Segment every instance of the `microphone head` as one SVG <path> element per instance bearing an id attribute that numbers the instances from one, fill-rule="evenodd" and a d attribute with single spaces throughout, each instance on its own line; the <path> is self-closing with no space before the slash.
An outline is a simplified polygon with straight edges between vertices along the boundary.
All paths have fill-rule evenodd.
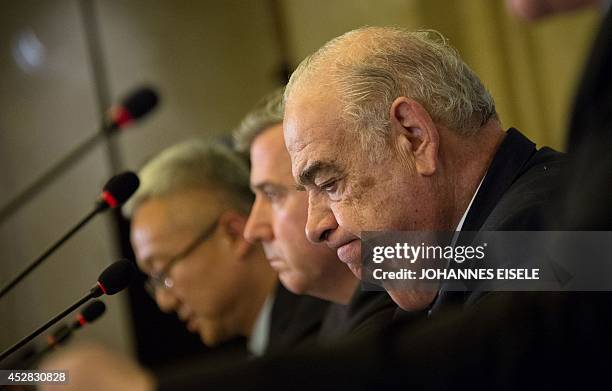
<path id="1" fill-rule="evenodd" d="M 109 208 L 115 208 L 121 205 L 131 197 L 139 187 L 140 183 L 138 176 L 134 173 L 130 171 L 126 171 L 112 177 L 105 185 L 102 192 L 99 207 L 103 209 Z"/>
<path id="2" fill-rule="evenodd" d="M 113 295 L 125 289 L 130 283 L 136 273 L 135 267 L 132 262 L 125 259 L 122 259 L 108 266 L 100 275 L 98 279 L 97 284 L 92 290 L 95 298 L 103 294 L 109 295 Z"/>
<path id="3" fill-rule="evenodd" d="M 130 113 L 133 119 L 138 119 L 149 113 L 149 112 L 155 108 L 159 100 L 158 94 L 150 87 L 142 87 L 131 94 L 122 102 L 122 106 Z"/>
<path id="4" fill-rule="evenodd" d="M 85 323 L 90 323 L 96 320 L 102 315 L 103 315 L 106 309 L 104 302 L 97 300 L 92 300 L 77 316 L 77 320 L 82 327 Z"/>
<path id="5" fill-rule="evenodd" d="M 129 95 L 124 99 L 120 105 L 111 108 L 110 113 L 110 121 L 107 126 L 111 130 L 122 128 L 130 124 L 135 120 L 139 119 L 153 110 L 157 105 L 159 101 L 158 94 L 151 87 L 142 87 Z"/>
<path id="6" fill-rule="evenodd" d="M 65 324 L 63 324 L 55 330 L 52 335 L 47 335 L 47 342 L 48 346 L 53 347 L 57 346 L 57 345 L 65 342 L 72 336 L 72 331 L 71 327 Z"/>

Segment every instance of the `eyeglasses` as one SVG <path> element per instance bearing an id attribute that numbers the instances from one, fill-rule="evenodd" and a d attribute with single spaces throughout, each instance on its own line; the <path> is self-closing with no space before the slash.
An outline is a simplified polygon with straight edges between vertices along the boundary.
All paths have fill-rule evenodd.
<path id="1" fill-rule="evenodd" d="M 196 248 L 210 237 L 214 232 L 217 226 L 219 219 L 217 218 L 212 224 L 202 231 L 202 233 L 195 238 L 183 251 L 171 258 L 167 264 L 162 268 L 160 272 L 150 275 L 145 283 L 145 289 L 155 300 L 156 289 L 167 289 L 173 287 L 174 283 L 169 274 L 172 268 L 180 261 L 188 257 Z"/>

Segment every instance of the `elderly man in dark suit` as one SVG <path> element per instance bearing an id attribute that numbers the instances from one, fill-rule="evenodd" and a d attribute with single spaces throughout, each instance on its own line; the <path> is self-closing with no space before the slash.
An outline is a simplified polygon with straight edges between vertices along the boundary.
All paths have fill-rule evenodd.
<path id="1" fill-rule="evenodd" d="M 537 150 L 532 142 L 515 129 L 504 130 L 497 116 L 493 99 L 479 79 L 440 36 L 430 32 L 411 32 L 390 28 L 366 28 L 350 32 L 329 42 L 301 64 L 292 76 L 286 90 L 285 139 L 292 161 L 294 178 L 309 195 L 308 238 L 314 242 L 326 242 L 359 277 L 361 273 L 360 239 L 363 231 L 456 231 L 540 229 L 542 207 L 556 191 L 561 155 L 547 148 Z M 406 310 L 416 310 L 455 301 L 457 295 L 447 295 L 443 285 L 441 291 L 387 289 L 395 302 Z"/>

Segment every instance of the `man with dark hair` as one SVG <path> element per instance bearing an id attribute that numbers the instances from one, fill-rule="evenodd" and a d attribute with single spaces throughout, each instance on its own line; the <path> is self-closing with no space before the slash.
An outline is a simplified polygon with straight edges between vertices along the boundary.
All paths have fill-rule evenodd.
<path id="1" fill-rule="evenodd" d="M 264 98 L 252 111 L 247 114 L 234 134 L 237 148 L 251 156 L 251 187 L 256 196 L 245 230 L 245 237 L 252 242 L 261 242 L 272 267 L 278 271 L 280 280 L 288 289 L 297 294 L 305 294 L 331 301 L 331 305 L 324 318 L 322 328 L 319 333 L 319 341 L 329 341 L 343 335 L 369 332 L 390 322 L 397 308 L 385 292 L 364 291 L 358 285 L 358 280 L 338 258 L 334 251 L 321 244 L 310 243 L 305 234 L 305 228 L 308 209 L 307 197 L 305 193 L 297 191 L 291 173 L 291 163 L 284 142 L 282 125 L 283 113 L 282 98 L 284 89 L 278 89 Z"/>

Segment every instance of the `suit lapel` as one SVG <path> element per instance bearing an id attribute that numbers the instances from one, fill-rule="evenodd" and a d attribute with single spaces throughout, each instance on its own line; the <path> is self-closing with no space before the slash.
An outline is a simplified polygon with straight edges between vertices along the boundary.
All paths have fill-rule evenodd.
<path id="1" fill-rule="evenodd" d="M 278 283 L 271 315 L 269 340 L 266 353 L 277 352 L 290 349 L 296 346 L 305 344 L 312 340 L 318 331 L 321 325 L 322 319 L 330 303 L 313 297 L 302 295 L 296 295 L 287 290 L 281 283 Z"/>
<path id="2" fill-rule="evenodd" d="M 494 157 L 480 188 L 469 210 L 456 243 L 462 245 L 469 244 L 474 237 L 475 231 L 479 231 L 504 194 L 522 173 L 526 164 L 536 152 L 535 144 L 514 128 L 510 128 Z M 431 307 L 429 314 L 449 305 L 458 305 L 464 303 L 469 292 L 456 290 L 449 290 L 449 283 L 444 283 L 440 288 L 438 295 Z M 448 267 L 456 267 L 452 264 Z"/>
<path id="3" fill-rule="evenodd" d="M 492 162 L 463 224 L 462 231 L 478 231 L 504 194 L 512 184 L 521 174 L 525 165 L 536 152 L 535 144 L 525 137 L 516 129 L 510 127 Z"/>

